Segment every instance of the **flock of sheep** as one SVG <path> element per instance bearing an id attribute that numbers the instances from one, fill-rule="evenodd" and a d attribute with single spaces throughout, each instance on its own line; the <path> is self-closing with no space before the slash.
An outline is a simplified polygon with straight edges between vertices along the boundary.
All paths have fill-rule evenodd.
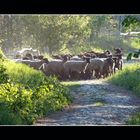
<path id="1" fill-rule="evenodd" d="M 95 78 L 104 78 L 109 76 L 116 72 L 116 70 L 121 70 L 123 62 L 122 61 L 122 51 L 120 48 L 116 48 L 118 49 L 115 49 L 113 54 L 109 51 L 108 50 L 102 53 L 98 53 L 93 51 L 83 53 L 75 56 L 73 55 L 68 54 L 66 55 L 55 55 L 51 56 L 55 59 L 49 60 L 39 53 L 34 54 L 33 51 L 25 49 L 22 53 L 15 56 L 15 62 L 19 63 L 23 63 L 38 70 L 40 70 L 47 76 L 53 75 L 57 76 L 60 80 L 79 80 L 86 79 L 84 80 Z M 26 54 L 25 52 L 26 50 Z"/>

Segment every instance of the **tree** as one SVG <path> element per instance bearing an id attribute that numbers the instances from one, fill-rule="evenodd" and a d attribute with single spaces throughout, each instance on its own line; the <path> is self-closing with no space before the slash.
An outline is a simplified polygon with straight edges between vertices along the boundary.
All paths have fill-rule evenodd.
<path id="1" fill-rule="evenodd" d="M 139 50 L 132 52 L 127 55 L 127 61 L 131 60 L 133 58 L 131 57 L 138 58 L 139 58 L 140 54 L 140 48 Z"/>
<path id="2" fill-rule="evenodd" d="M 140 30 L 140 16 L 138 15 L 131 15 L 133 16 L 130 15 L 128 16 L 126 16 L 123 21 L 122 24 L 125 28 L 125 31 L 130 31 L 128 32 L 136 30 Z"/>

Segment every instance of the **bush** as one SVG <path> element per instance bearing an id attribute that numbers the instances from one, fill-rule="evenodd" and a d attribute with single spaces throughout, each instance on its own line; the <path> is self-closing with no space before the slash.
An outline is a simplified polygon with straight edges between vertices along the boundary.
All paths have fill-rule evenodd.
<path id="1" fill-rule="evenodd" d="M 9 78 L 8 74 L 6 72 L 6 68 L 4 68 L 4 67 L 1 63 L 0 65 L 0 84 L 8 82 Z"/>
<path id="2" fill-rule="evenodd" d="M 0 60 L 3 60 L 3 57 L 4 55 L 1 49 L 0 50 Z"/>
<path id="3" fill-rule="evenodd" d="M 3 83 L 4 83 L 8 82 L 9 78 L 8 74 L 6 73 L 6 69 L 3 65 L 5 59 L 4 58 L 3 52 L 2 52 L 0 48 L 0 84 Z"/>
<path id="4" fill-rule="evenodd" d="M 3 64 L 3 72 L 2 77 L 4 74 L 8 75 L 9 80 L 5 80 L 5 82 L 1 82 L 0 89 L 0 102 L 3 106 L 0 106 L 0 124 L 33 124 L 38 117 L 41 117 L 46 114 L 60 109 L 67 105 L 71 102 L 71 98 L 68 94 L 68 90 L 66 87 L 62 86 L 60 82 L 58 81 L 56 77 L 46 77 L 43 73 L 33 69 L 23 64 L 17 64 L 14 62 L 8 61 L 4 61 Z"/>
<path id="5" fill-rule="evenodd" d="M 32 109 L 33 105 L 32 107 L 32 102 L 31 98 L 32 94 L 32 90 L 29 90 L 25 89 L 25 87 L 20 84 L 7 83 L 5 84 L 1 84 L 0 89 L 0 99 L 1 103 L 5 103 L 9 110 L 23 122 L 21 123 L 27 123 L 27 124 L 31 122 L 33 122 L 31 121 L 29 116 L 31 115 Z M 33 117 L 32 118 L 33 120 Z"/>
<path id="6" fill-rule="evenodd" d="M 16 114 L 11 111 L 13 110 L 10 110 L 8 106 L 4 103 L 0 103 L 0 125 L 11 125 L 18 124 L 22 124 L 22 122 L 18 116 L 17 114 L 16 116 Z"/>
<path id="7" fill-rule="evenodd" d="M 0 89 L 0 101 L 1 103 L 5 103 L 8 108 L 4 114 L 7 112 L 9 115 L 8 120 L 10 120 L 15 116 L 23 124 L 32 124 L 37 118 L 47 114 L 47 113 L 58 110 L 67 105 L 70 103 L 70 98 L 67 93 L 66 95 L 67 89 L 62 87 L 61 84 L 57 84 L 57 88 L 57 90 L 55 89 L 56 87 L 54 86 L 50 83 L 48 84 L 47 82 L 40 86 L 32 89 L 26 89 L 23 85 L 19 84 L 15 84 L 11 83 L 1 84 Z M 12 114 L 10 119 L 9 119 L 10 115 L 11 114 Z M 10 109 L 10 113 L 8 112 Z M 2 123 L 1 120 L 0 123 Z"/>

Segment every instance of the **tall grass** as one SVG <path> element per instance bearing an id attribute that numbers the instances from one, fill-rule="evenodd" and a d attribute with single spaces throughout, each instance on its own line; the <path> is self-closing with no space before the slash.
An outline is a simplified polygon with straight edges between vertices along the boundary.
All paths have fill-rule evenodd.
<path id="1" fill-rule="evenodd" d="M 134 64 L 130 64 L 125 66 L 122 71 L 118 71 L 117 73 L 112 76 L 108 78 L 109 82 L 110 82 L 116 85 L 121 86 L 129 90 L 135 91 L 134 92 L 135 94 L 139 96 L 140 96 L 140 64 L 138 63 Z"/>
<path id="2" fill-rule="evenodd" d="M 135 63 L 137 64 L 132 64 L 126 65 L 122 71 L 119 71 L 115 74 L 109 78 L 108 77 L 109 82 L 110 82 L 116 85 L 121 86 L 129 90 L 133 91 L 134 94 L 140 97 L 140 63 Z M 126 122 L 129 125 L 140 125 L 140 112 L 139 112 L 132 117 Z"/>
<path id="3" fill-rule="evenodd" d="M 20 83 L 26 86 L 28 86 L 32 88 L 33 87 L 35 87 L 41 85 L 45 78 L 44 74 L 40 71 L 40 72 L 24 64 L 12 62 L 13 61 L 5 61 L 3 64 L 7 71 L 7 73 L 10 77 L 11 80 L 17 83 Z"/>

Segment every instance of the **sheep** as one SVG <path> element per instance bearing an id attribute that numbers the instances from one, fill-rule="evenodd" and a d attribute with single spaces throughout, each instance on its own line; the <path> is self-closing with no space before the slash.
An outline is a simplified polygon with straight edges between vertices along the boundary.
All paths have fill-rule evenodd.
<path id="1" fill-rule="evenodd" d="M 123 54 L 122 51 L 124 49 L 118 48 L 113 49 L 115 50 L 115 52 L 113 56 L 115 57 L 119 57 L 117 58 L 122 59 Z"/>
<path id="2" fill-rule="evenodd" d="M 40 54 L 41 53 L 37 50 L 33 50 L 32 48 L 25 48 L 21 50 L 16 52 L 15 54 L 15 58 L 20 58 L 24 57 L 28 54 L 35 55 L 35 56 L 39 56 Z"/>
<path id="3" fill-rule="evenodd" d="M 55 59 L 60 59 L 63 58 L 59 55 L 53 55 L 51 56 Z"/>
<path id="4" fill-rule="evenodd" d="M 64 72 L 64 68 L 63 64 L 68 60 L 63 59 L 65 60 L 62 60 L 56 59 L 51 61 L 47 64 L 45 64 L 45 63 L 40 66 L 39 70 L 42 70 L 45 74 L 47 76 L 54 75 L 61 79 L 64 79 L 65 77 Z"/>
<path id="5" fill-rule="evenodd" d="M 22 60 L 31 60 L 27 57 L 22 57 Z"/>
<path id="6" fill-rule="evenodd" d="M 115 49 L 115 54 L 121 54 L 123 49 L 121 48 L 115 48 L 114 51 Z"/>
<path id="7" fill-rule="evenodd" d="M 68 78 L 72 78 L 72 73 L 75 72 L 79 75 L 80 74 L 82 74 L 82 76 L 85 72 L 86 68 L 90 62 L 90 58 L 85 58 L 84 62 L 83 60 L 81 61 L 79 61 L 71 60 L 64 63 L 64 67 L 65 73 L 67 77 Z"/>
<path id="8" fill-rule="evenodd" d="M 107 77 L 108 76 L 113 74 L 114 62 L 115 61 L 111 58 L 108 58 L 104 60 L 104 65 L 102 71 L 103 78 Z"/>
<path id="9" fill-rule="evenodd" d="M 28 53 L 32 53 L 32 48 L 25 48 L 21 50 L 16 52 L 15 56 L 22 56 L 22 57 L 26 55 Z"/>
<path id="10" fill-rule="evenodd" d="M 36 60 L 37 59 L 41 60 L 45 57 L 42 55 L 37 55 L 39 56 L 34 55 L 33 58 Z"/>
<path id="11" fill-rule="evenodd" d="M 113 57 L 113 59 L 115 63 L 114 70 L 114 74 L 116 71 L 116 67 L 118 70 L 122 70 L 122 68 L 123 60 L 118 57 Z"/>
<path id="12" fill-rule="evenodd" d="M 89 79 L 89 73 L 90 75 L 91 77 L 94 70 L 95 71 L 95 75 L 97 79 L 98 78 L 99 72 L 101 68 L 102 65 L 103 67 L 103 61 L 99 58 L 95 58 L 90 60 L 90 64 L 88 65 L 86 70 L 86 74 L 88 77 Z"/>
<path id="13" fill-rule="evenodd" d="M 42 60 L 35 61 L 29 60 L 19 60 L 15 61 L 18 63 L 22 63 L 34 68 L 35 69 L 37 69 L 38 70 L 40 66 L 44 63 L 48 63 L 49 62 L 47 58 L 45 58 Z"/>
<path id="14" fill-rule="evenodd" d="M 87 52 L 82 55 L 88 57 L 92 58 L 96 58 L 96 54 L 95 53 L 91 51 L 92 52 Z"/>
<path id="15" fill-rule="evenodd" d="M 40 54 L 39 50 L 36 50 L 32 49 L 31 52 L 32 50 L 32 55 L 35 56 L 40 56 Z"/>
<path id="16" fill-rule="evenodd" d="M 27 54 L 23 57 L 21 57 L 21 59 L 26 60 L 34 60 L 34 58 L 32 54 L 29 53 Z"/>
<path id="17" fill-rule="evenodd" d="M 21 59 L 23 57 L 19 54 L 16 54 L 14 57 L 14 59 Z"/>
<path id="18" fill-rule="evenodd" d="M 83 59 L 78 56 L 74 56 L 70 58 L 70 60 L 74 60 L 77 61 L 75 60 L 79 61 L 83 61 L 81 60 Z"/>
<path id="19" fill-rule="evenodd" d="M 28 53 L 24 56 L 28 58 L 28 60 L 34 60 L 33 55 L 30 53 Z"/>
<path id="20" fill-rule="evenodd" d="M 97 78 L 101 78 L 101 77 L 103 74 L 103 78 L 107 77 L 109 73 L 112 74 L 113 70 L 112 71 L 113 67 L 113 63 L 114 65 L 113 60 L 112 58 L 95 58 L 90 60 L 90 64 L 87 66 L 86 73 L 86 74 L 89 79 L 89 73 L 91 77 L 94 70 L 95 72 L 96 79 Z"/>

